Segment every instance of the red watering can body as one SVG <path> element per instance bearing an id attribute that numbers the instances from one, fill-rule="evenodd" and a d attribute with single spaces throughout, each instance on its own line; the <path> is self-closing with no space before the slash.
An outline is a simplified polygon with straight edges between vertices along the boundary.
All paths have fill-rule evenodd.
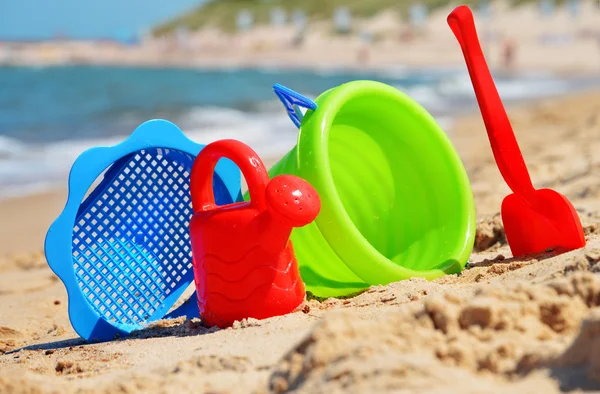
<path id="1" fill-rule="evenodd" d="M 275 177 L 270 182 L 263 163 L 252 149 L 240 142 L 232 140 L 223 140 L 207 145 L 196 158 L 191 175 L 191 191 L 194 213 L 190 225 L 194 272 L 200 313 L 206 324 L 227 327 L 235 321 L 250 317 L 260 319 L 289 313 L 303 302 L 305 291 L 289 236 L 293 228 L 303 226 L 314 220 L 320 209 L 319 196 L 312 186 L 298 177 L 285 175 Z M 216 164 L 220 158 L 228 158 L 238 165 L 247 180 L 251 201 L 220 206 L 215 205 L 212 188 L 212 174 Z"/>

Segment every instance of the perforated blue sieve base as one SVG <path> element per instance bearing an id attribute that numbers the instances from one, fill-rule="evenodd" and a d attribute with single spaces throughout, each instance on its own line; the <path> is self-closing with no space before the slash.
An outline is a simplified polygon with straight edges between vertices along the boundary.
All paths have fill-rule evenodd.
<path id="1" fill-rule="evenodd" d="M 111 166 L 100 183 L 81 205 L 78 211 L 72 238 L 73 265 L 78 285 L 92 308 L 109 323 L 127 331 L 143 326 L 149 322 L 162 318 L 193 280 L 191 249 L 189 238 L 189 221 L 192 215 L 189 178 L 194 156 L 175 150 L 154 148 L 139 151 L 124 157 Z M 219 177 L 214 177 L 215 200 L 219 204 L 232 203 L 229 192 Z M 188 306 L 187 311 L 194 310 Z"/>

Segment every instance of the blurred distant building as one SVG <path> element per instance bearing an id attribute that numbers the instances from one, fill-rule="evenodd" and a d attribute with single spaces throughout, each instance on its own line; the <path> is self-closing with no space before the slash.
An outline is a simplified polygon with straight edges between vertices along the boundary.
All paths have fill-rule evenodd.
<path id="1" fill-rule="evenodd" d="M 276 7 L 276 8 L 271 9 L 270 16 L 270 21 L 271 25 L 280 27 L 286 25 L 287 21 L 287 17 L 286 13 L 284 9 L 280 7 Z"/>
<path id="2" fill-rule="evenodd" d="M 423 27 L 427 20 L 429 11 L 426 5 L 422 3 L 415 3 L 410 6 L 409 11 L 409 17 L 411 25 L 416 28 L 420 28 Z"/>
<path id="3" fill-rule="evenodd" d="M 339 7 L 334 12 L 333 19 L 334 27 L 336 32 L 344 34 L 350 32 L 351 30 L 352 19 L 350 10 L 346 7 Z"/>
<path id="4" fill-rule="evenodd" d="M 187 26 L 181 26 L 179 27 L 178 27 L 175 33 L 175 37 L 177 48 L 184 51 L 190 49 L 189 36 L 190 38 L 189 30 Z"/>
<path id="5" fill-rule="evenodd" d="M 555 9 L 555 0 L 538 0 L 538 5 L 540 12 L 540 13 L 543 17 L 547 17 L 553 14 Z"/>
<path id="6" fill-rule="evenodd" d="M 292 20 L 294 25 L 296 29 L 300 30 L 304 30 L 306 27 L 307 23 L 307 19 L 306 14 L 304 11 L 300 10 L 295 10 L 292 15 Z"/>
<path id="7" fill-rule="evenodd" d="M 486 45 L 497 40 L 498 38 L 498 34 L 492 30 L 491 26 L 488 22 L 487 24 L 482 24 L 481 29 L 481 43 L 484 47 L 484 51 L 487 49 Z M 478 9 L 479 17 L 484 20 L 489 20 L 492 18 L 493 14 L 492 8 L 490 0 L 479 0 L 478 5 Z"/>
<path id="8" fill-rule="evenodd" d="M 491 18 L 492 14 L 491 6 L 489 0 L 480 0 L 479 2 L 478 11 L 481 18 L 485 18 L 487 19 Z"/>
<path id="9" fill-rule="evenodd" d="M 295 10 L 292 15 L 292 19 L 295 30 L 295 35 L 292 41 L 292 45 L 296 47 L 300 46 L 304 43 L 305 35 L 306 37 L 307 19 L 306 14 L 301 10 Z"/>
<path id="10" fill-rule="evenodd" d="M 237 16 L 236 22 L 238 31 L 240 32 L 244 32 L 248 31 L 253 28 L 254 21 L 253 14 L 249 11 L 245 9 L 239 12 Z"/>
<path id="11" fill-rule="evenodd" d="M 580 15 L 581 7 L 581 1 L 579 0 L 569 0 L 566 2 L 566 6 L 569 12 L 573 17 L 577 17 Z"/>

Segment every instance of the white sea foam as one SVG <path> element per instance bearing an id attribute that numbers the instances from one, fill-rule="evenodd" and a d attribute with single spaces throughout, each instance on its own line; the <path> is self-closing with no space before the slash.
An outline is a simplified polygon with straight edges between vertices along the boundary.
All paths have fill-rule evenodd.
<path id="1" fill-rule="evenodd" d="M 261 157 L 265 159 L 285 154 L 296 144 L 298 132 L 277 100 L 257 104 L 257 112 L 246 112 L 230 108 L 212 107 L 197 107 L 177 115 L 177 119 L 170 119 L 180 126 L 188 137 L 199 143 L 206 144 L 215 140 L 227 138 L 237 139 L 253 147 Z M 44 144 L 28 144 L 0 135 L 0 198 L 33 193 L 58 185 L 66 187 L 69 170 L 75 160 L 84 150 L 96 146 L 111 146 L 124 140 L 128 136 L 122 136 L 100 139 L 71 140 Z M 417 101 L 433 114 L 444 130 L 450 130 L 457 105 L 475 107 L 475 99 L 471 82 L 467 74 L 463 72 L 445 75 L 436 83 L 419 84 L 406 87 L 400 85 L 396 86 Z M 554 80 L 544 76 L 514 79 L 496 79 L 500 94 L 507 103 L 515 100 L 528 99 L 567 92 L 571 87 L 568 81 Z M 390 71 L 395 75 L 406 73 L 403 68 Z M 135 115 L 122 114 L 131 120 Z"/>
<path id="2" fill-rule="evenodd" d="M 76 159 L 83 151 L 96 146 L 112 146 L 124 140 L 127 136 L 102 139 L 71 140 L 45 144 L 25 144 L 6 137 L 0 137 L 0 198 L 29 194 L 58 185 L 66 185 L 70 168 Z M 283 110 L 273 113 L 245 113 L 231 109 L 217 108 L 197 108 L 185 114 L 177 123 L 188 127 L 181 126 L 186 136 L 198 143 L 206 144 L 219 139 L 237 139 L 254 148 L 261 157 L 266 158 L 282 155 L 294 147 L 297 137 L 297 130 Z"/>
<path id="3" fill-rule="evenodd" d="M 25 149 L 25 145 L 14 139 L 8 138 L 10 137 L 0 136 L 0 159 L 7 156 L 17 154 L 15 153 L 21 152 Z"/>
<path id="4" fill-rule="evenodd" d="M 568 91 L 571 87 L 570 83 L 567 81 L 549 78 L 538 78 L 523 78 L 509 79 L 497 78 L 495 82 L 499 93 L 504 101 L 528 99 L 563 93 Z M 448 100 L 448 98 L 463 99 L 475 99 L 473 86 L 468 74 L 464 73 L 445 79 L 438 85 L 434 87 L 438 94 Z"/>

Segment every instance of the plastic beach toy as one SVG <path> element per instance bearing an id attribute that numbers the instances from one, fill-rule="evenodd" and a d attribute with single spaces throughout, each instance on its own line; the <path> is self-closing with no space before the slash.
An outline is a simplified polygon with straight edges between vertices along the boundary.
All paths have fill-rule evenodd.
<path id="1" fill-rule="evenodd" d="M 222 140 L 207 145 L 194 162 L 191 178 L 191 187 L 194 215 L 190 224 L 195 276 L 200 314 L 206 323 L 223 327 L 231 325 L 234 321 L 250 317 L 260 319 L 289 313 L 304 300 L 305 292 L 289 237 L 293 227 L 305 226 L 316 217 L 320 208 L 319 196 L 310 184 L 297 177 L 289 175 L 277 176 L 270 181 L 263 163 L 252 149 L 240 142 L 232 140 Z M 238 165 L 247 180 L 251 201 L 216 207 L 213 196 L 212 173 L 216 162 L 223 157 L 231 159 Z"/>
<path id="2" fill-rule="evenodd" d="M 579 248 L 585 246 L 585 239 L 579 216 L 572 205 L 566 197 L 551 189 L 534 189 L 526 166 L 507 115 L 487 65 L 479 43 L 472 13 L 468 7 L 462 6 L 455 9 L 448 17 L 448 22 L 462 49 L 473 84 L 476 95 L 485 124 L 492 149 L 497 165 L 504 179 L 513 192 L 502 201 L 501 213 L 507 239 L 514 257 L 539 252 L 552 248 L 562 252 Z"/>
<path id="3" fill-rule="evenodd" d="M 449 273 L 459 272 L 464 266 L 473 247 L 475 231 L 475 211 L 472 193 L 464 167 L 447 136 L 427 111 L 399 90 L 381 83 L 369 81 L 354 81 L 329 90 L 313 101 L 281 85 L 274 85 L 275 92 L 284 104 L 292 121 L 301 127 L 297 145 L 270 170 L 270 175 L 285 174 L 297 175 L 311 183 L 319 193 L 322 204 L 321 212 L 312 224 L 293 231 L 292 237 L 302 276 L 308 291 L 321 297 L 349 295 L 376 284 L 384 284 L 413 277 L 433 279 Z M 301 107 L 307 108 L 306 114 L 302 114 Z"/>
<path id="4" fill-rule="evenodd" d="M 64 283 L 69 297 L 69 317 L 74 328 L 80 336 L 87 340 L 108 340 L 141 328 L 151 321 L 163 318 L 193 280 L 191 248 L 189 237 L 189 221 L 192 215 L 189 176 L 194 159 L 203 146 L 188 140 L 176 125 L 164 120 L 152 120 L 140 125 L 128 139 L 113 147 L 98 147 L 87 150 L 78 157 L 70 171 L 68 200 L 62 213 L 51 226 L 46 236 L 45 249 L 47 260 L 51 268 Z M 239 194 L 240 178 L 239 171 L 231 161 L 226 160 L 219 163 L 213 178 L 216 201 L 221 204 L 231 203 Z M 169 316 L 198 316 L 197 303 L 186 301 L 181 307 L 173 311 Z M 94 187 L 96 178 L 100 182 Z"/>

